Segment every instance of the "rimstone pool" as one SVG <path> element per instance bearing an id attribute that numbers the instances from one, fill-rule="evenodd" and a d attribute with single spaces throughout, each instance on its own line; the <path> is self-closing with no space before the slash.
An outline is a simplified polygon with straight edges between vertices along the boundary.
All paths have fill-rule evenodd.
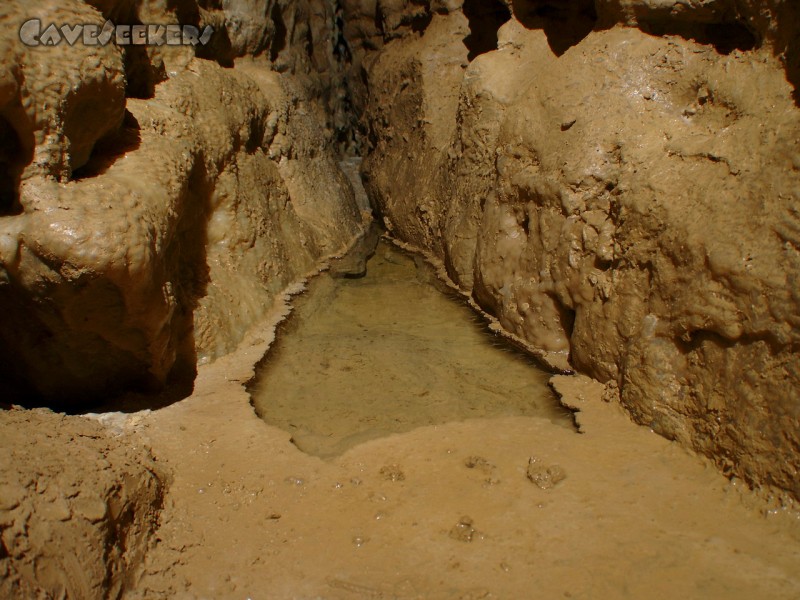
<path id="1" fill-rule="evenodd" d="M 381 241 L 361 278 L 338 277 L 327 272 L 313 280 L 307 293 L 296 301 L 294 311 L 279 333 L 278 339 L 259 369 L 251 392 L 256 413 L 269 423 L 291 433 L 293 443 L 304 452 L 325 458 L 337 456 L 362 442 L 420 427 L 477 418 L 532 416 L 545 417 L 559 427 L 573 428 L 572 413 L 560 405 L 547 384 L 550 374 L 486 330 L 473 311 L 451 295 L 420 256 L 413 256 Z"/>

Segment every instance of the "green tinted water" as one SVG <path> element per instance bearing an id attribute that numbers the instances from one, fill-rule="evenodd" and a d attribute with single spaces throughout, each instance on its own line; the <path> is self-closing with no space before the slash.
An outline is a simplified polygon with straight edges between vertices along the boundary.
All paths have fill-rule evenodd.
<path id="1" fill-rule="evenodd" d="M 366 277 L 358 279 L 337 278 L 325 273 L 313 280 L 307 293 L 296 301 L 294 312 L 281 329 L 250 390 L 257 414 L 269 423 L 291 433 L 293 442 L 304 452 L 326 458 L 333 457 L 362 442 L 424 426 L 476 418 L 508 416 L 533 416 L 546 418 L 565 427 L 574 427 L 570 412 L 560 406 L 547 384 L 548 374 L 486 330 L 469 307 L 446 294 L 428 266 L 418 257 L 410 256 L 382 242 L 368 264 Z"/>

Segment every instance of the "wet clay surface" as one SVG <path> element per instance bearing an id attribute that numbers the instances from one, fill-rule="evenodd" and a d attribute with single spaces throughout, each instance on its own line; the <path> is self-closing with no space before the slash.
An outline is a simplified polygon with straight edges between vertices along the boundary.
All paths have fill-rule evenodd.
<path id="1" fill-rule="evenodd" d="M 256 412 L 269 423 L 291 433 L 294 444 L 304 451 L 324 458 L 335 456 L 360 443 L 397 432 L 409 431 L 421 426 L 498 416 L 541 416 L 565 427 L 573 427 L 572 415 L 559 404 L 547 384 L 549 376 L 520 353 L 509 350 L 496 335 L 483 331 L 472 310 L 436 289 L 434 271 L 420 260 L 382 242 L 367 267 L 366 277 L 355 279 L 338 277 L 336 267 L 312 281 L 309 293 L 296 301 L 297 306 L 259 370 L 252 392 Z"/>
<path id="2" fill-rule="evenodd" d="M 151 444 L 156 457 L 174 472 L 154 547 L 129 598 L 480 598 L 796 598 L 800 592 L 800 534 L 796 518 L 784 511 L 768 512 L 753 496 L 728 482 L 712 466 L 644 428 L 632 425 L 616 405 L 603 402 L 604 387 L 585 378 L 558 376 L 553 384 L 574 409 L 581 434 L 541 417 L 520 416 L 485 418 L 423 427 L 363 443 L 328 461 L 301 452 L 290 441 L 290 434 L 257 418 L 242 384 L 254 376 L 252 366 L 263 356 L 272 337 L 271 326 L 253 334 L 237 352 L 201 369 L 194 396 L 167 408 L 134 418 L 130 425 Z M 275 306 L 276 319 L 286 314 L 286 306 Z"/>

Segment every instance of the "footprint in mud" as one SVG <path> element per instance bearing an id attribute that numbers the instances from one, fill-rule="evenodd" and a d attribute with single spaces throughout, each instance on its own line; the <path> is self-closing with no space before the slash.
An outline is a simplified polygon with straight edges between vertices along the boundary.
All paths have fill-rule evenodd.
<path id="1" fill-rule="evenodd" d="M 468 516 L 463 516 L 449 532 L 449 537 L 458 541 L 471 543 L 478 533 L 474 527 L 472 518 Z"/>
<path id="2" fill-rule="evenodd" d="M 484 487 L 500 484 L 500 479 L 496 475 L 496 466 L 483 457 L 475 455 L 467 457 L 464 461 L 464 465 L 469 469 L 474 469 L 483 473 L 486 477 L 484 480 Z"/>
<path id="3" fill-rule="evenodd" d="M 396 464 L 391 465 L 386 465 L 380 469 L 380 475 L 385 479 L 389 481 L 405 481 L 405 475 L 400 466 Z"/>

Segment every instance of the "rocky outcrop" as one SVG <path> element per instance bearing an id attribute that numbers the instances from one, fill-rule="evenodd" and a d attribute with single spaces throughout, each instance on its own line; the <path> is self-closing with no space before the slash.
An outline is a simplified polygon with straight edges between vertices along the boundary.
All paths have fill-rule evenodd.
<path id="1" fill-rule="evenodd" d="M 0 422 L 0 437 L 4 445 L 3 467 L 0 471 L 0 595 L 5 598 L 118 598 L 140 565 L 152 540 L 151 535 L 157 526 L 168 478 L 136 436 L 113 437 L 101 424 L 78 417 L 67 417 L 44 411 L 15 411 L 5 412 Z"/>
<path id="2" fill-rule="evenodd" d="M 0 62 L 0 307 L 0 438 L 5 459 L 0 466 L 0 597 L 119 598 L 138 572 L 158 524 L 168 477 L 138 435 L 44 410 L 8 410 L 13 402 L 76 410 L 128 390 L 154 390 L 175 382 L 170 398 L 191 388 L 197 363 L 211 361 L 233 349 L 251 327 L 259 322 L 287 287 L 318 267 L 322 258 L 345 249 L 362 230 L 364 216 L 339 165 L 338 147 L 349 139 L 342 71 L 336 54 L 334 8 L 325 1 L 163 2 L 159 0 L 15 1 L 0 6 Z M 177 24 L 216 29 L 208 46 L 132 46 L 69 44 L 26 46 L 15 36 L 23 22 L 36 18 L 46 25 L 117 24 Z M 148 401 L 134 394 L 125 398 L 139 407 Z"/>
<path id="3" fill-rule="evenodd" d="M 635 420 L 713 458 L 723 471 L 757 485 L 776 486 L 798 497 L 800 378 L 797 280 L 800 183 L 800 112 L 795 104 L 797 12 L 785 3 L 711 2 L 529 2 L 494 3 L 494 16 L 475 18 L 473 2 L 450 6 L 405 2 L 351 3 L 354 64 L 362 64 L 360 100 L 368 157 L 364 163 L 368 191 L 394 234 L 439 258 L 462 290 L 557 369 L 575 368 L 608 383 Z M 469 46 L 471 41 L 496 35 L 498 50 Z M 383 27 L 369 28 L 370 16 Z"/>
<path id="4" fill-rule="evenodd" d="M 217 28 L 209 46 L 88 46 L 83 44 L 27 47 L 9 36 L 0 40 L 0 54 L 8 73 L 0 83 L 0 125 L 3 129 L 2 215 L 0 219 L 0 311 L 5 315 L 0 335 L 0 378 L 7 399 L 71 408 L 128 389 L 156 389 L 172 378 L 190 381 L 197 360 L 210 360 L 232 349 L 286 285 L 314 268 L 321 257 L 342 250 L 361 230 L 361 217 L 350 186 L 337 165 L 337 145 L 346 126 L 334 40 L 334 11 L 327 2 L 224 2 L 212 11 L 190 1 L 172 3 L 166 11 L 162 2 L 79 1 L 55 2 L 7 2 L 0 11 L 3 26 L 15 32 L 25 20 L 38 17 L 46 24 L 103 23 L 109 17 L 119 23 L 178 23 Z"/>

